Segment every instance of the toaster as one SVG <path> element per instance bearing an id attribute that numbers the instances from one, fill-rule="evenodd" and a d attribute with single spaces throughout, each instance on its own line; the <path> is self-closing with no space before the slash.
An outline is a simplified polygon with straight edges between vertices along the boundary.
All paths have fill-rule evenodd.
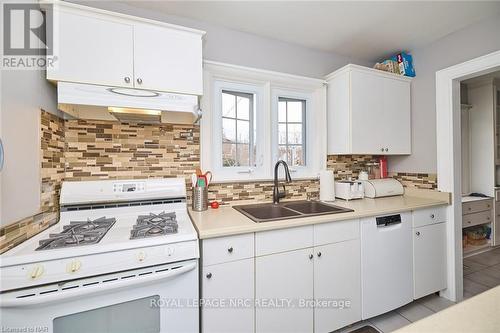
<path id="1" fill-rule="evenodd" d="M 362 181 L 335 181 L 335 197 L 345 200 L 360 199 L 364 198 L 364 185 Z"/>

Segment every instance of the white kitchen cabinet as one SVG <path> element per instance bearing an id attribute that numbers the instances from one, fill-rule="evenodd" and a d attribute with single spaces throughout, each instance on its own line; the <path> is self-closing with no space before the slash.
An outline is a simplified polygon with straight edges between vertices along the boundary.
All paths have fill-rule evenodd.
<path id="1" fill-rule="evenodd" d="M 231 262 L 203 267 L 201 276 L 202 296 L 205 301 L 210 302 L 202 307 L 201 324 L 202 326 L 201 333 L 221 333 L 225 332 L 230 333 L 236 332 L 243 333 L 247 332 L 249 333 L 254 332 L 254 309 L 253 305 L 254 293 L 254 258 L 250 258 Z M 219 308 L 220 301 L 224 301 L 226 305 Z"/>
<path id="2" fill-rule="evenodd" d="M 361 320 L 361 293 L 360 270 L 360 244 L 358 239 L 320 246 L 314 248 L 315 255 L 314 270 L 314 297 L 316 301 L 322 300 L 350 301 L 345 307 L 317 306 L 314 310 L 314 332 L 318 333 L 331 332 L 345 326 Z"/>
<path id="3" fill-rule="evenodd" d="M 360 66 L 348 65 L 326 77 L 328 84 L 328 109 L 327 113 L 328 139 L 328 154 L 361 154 L 394 155 L 411 154 L 411 104 L 410 95 L 411 79 L 406 77 Z"/>
<path id="4" fill-rule="evenodd" d="M 47 79 L 54 81 L 63 81 L 144 89 L 198 95 L 202 95 L 202 31 L 105 11 L 68 3 L 61 3 L 56 5 L 54 45 L 54 54 L 57 58 L 56 67 L 47 69 Z"/>
<path id="5" fill-rule="evenodd" d="M 313 300 L 313 249 L 309 248 L 265 256 L 257 257 L 255 266 L 256 274 L 255 289 L 257 301 L 283 300 L 283 303 L 274 304 L 258 304 L 256 308 L 256 332 L 274 332 L 313 332 L 313 307 L 299 307 L 300 300 Z M 286 301 L 294 302 L 291 306 L 286 305 Z"/>
<path id="6" fill-rule="evenodd" d="M 151 25 L 138 25 L 134 25 L 134 60 L 135 86 L 138 88 L 201 95 L 203 94 L 202 75 L 202 43 L 199 35 L 184 31 L 180 31 Z"/>
<path id="7" fill-rule="evenodd" d="M 417 299 L 435 292 L 445 289 L 447 285 L 446 278 L 446 268 L 447 264 L 446 257 L 446 223 L 437 223 L 415 228 L 413 228 L 413 250 L 414 256 L 413 260 L 414 274 L 414 298 Z"/>

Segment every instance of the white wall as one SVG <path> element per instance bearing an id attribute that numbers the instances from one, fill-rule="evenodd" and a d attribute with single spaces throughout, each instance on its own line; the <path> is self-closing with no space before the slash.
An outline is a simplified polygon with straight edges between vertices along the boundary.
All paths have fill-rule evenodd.
<path id="1" fill-rule="evenodd" d="M 413 172 L 436 173 L 437 168 L 436 135 L 436 100 L 435 73 L 439 70 L 495 51 L 500 50 L 500 15 L 473 25 L 449 35 L 427 46 L 411 51 L 416 69 L 416 76 L 412 83 L 412 155 L 393 157 L 389 158 L 389 169 L 393 172 Z"/>
<path id="2" fill-rule="evenodd" d="M 94 2 L 90 1 L 71 1 L 72 2 L 131 15 L 157 20 L 203 30 L 207 32 L 204 43 L 203 52 L 204 59 L 221 62 L 300 75 L 318 78 L 322 78 L 327 74 L 349 63 L 353 63 L 372 67 L 373 62 L 369 60 L 354 59 L 322 51 L 315 50 L 269 38 L 262 37 L 252 34 L 233 30 L 196 20 L 154 12 L 149 10 L 139 9 L 126 4 L 107 1 Z"/>

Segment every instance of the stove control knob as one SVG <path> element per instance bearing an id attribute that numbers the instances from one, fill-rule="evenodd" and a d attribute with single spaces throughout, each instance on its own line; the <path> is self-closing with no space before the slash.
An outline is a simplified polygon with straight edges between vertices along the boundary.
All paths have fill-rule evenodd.
<path id="1" fill-rule="evenodd" d="M 139 262 L 143 262 L 146 258 L 146 253 L 142 251 L 138 253 L 137 257 L 139 261 Z"/>
<path id="2" fill-rule="evenodd" d="M 69 263 L 68 262 L 67 269 L 68 273 L 74 273 L 78 271 L 81 267 L 81 262 L 77 260 L 74 260 Z"/>
<path id="3" fill-rule="evenodd" d="M 29 275 L 31 279 L 36 279 L 42 276 L 44 272 L 44 267 L 41 265 L 37 265 L 31 270 Z"/>

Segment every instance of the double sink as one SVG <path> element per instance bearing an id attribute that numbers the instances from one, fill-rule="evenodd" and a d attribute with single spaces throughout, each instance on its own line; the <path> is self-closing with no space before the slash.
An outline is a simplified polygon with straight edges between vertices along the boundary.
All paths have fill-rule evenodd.
<path id="1" fill-rule="evenodd" d="M 353 210 L 316 201 L 299 200 L 301 201 L 290 201 L 277 204 L 269 203 L 246 205 L 232 206 L 235 209 L 257 223 L 281 220 L 286 219 L 306 217 L 349 212 L 352 212 Z"/>

